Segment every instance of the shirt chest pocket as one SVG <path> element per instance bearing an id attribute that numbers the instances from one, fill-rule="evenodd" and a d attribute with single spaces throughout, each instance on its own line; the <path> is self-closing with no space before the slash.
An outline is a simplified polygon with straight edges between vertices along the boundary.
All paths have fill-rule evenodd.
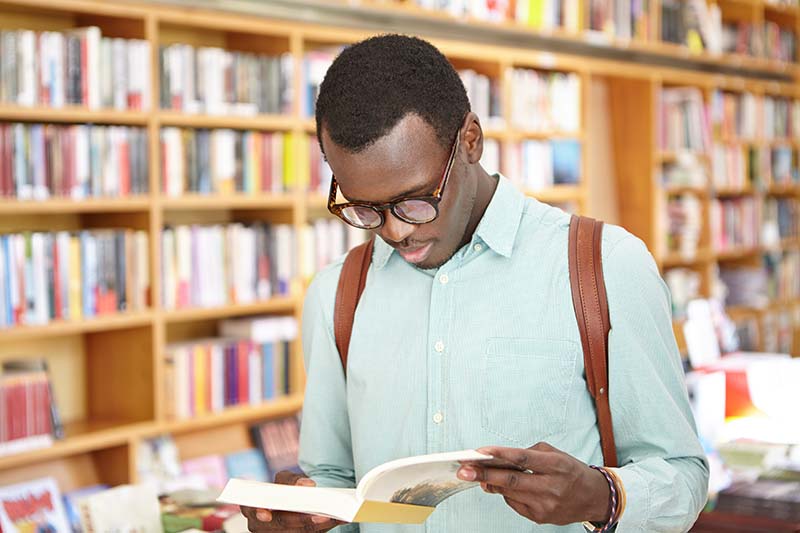
<path id="1" fill-rule="evenodd" d="M 565 340 L 522 338 L 490 338 L 484 355 L 481 406 L 481 423 L 484 430 L 507 441 L 496 443 L 527 447 L 565 430 L 567 419 L 567 410 L 576 377 L 576 367 L 579 348 L 576 342 Z"/>

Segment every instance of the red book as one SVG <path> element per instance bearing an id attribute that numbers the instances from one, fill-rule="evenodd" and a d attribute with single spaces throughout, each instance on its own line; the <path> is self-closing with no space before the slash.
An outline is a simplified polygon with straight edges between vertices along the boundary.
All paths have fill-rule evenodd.
<path id="1" fill-rule="evenodd" d="M 238 341 L 237 348 L 238 387 L 238 404 L 245 404 L 249 403 L 249 355 L 251 347 L 251 343 L 246 340 Z"/>
<path id="2" fill-rule="evenodd" d="M 120 167 L 119 171 L 120 175 L 119 192 L 121 196 L 129 196 L 131 187 L 130 180 L 130 167 L 129 144 L 127 136 L 120 141 L 119 154 L 119 161 Z"/>
<path id="3" fill-rule="evenodd" d="M 262 136 L 262 141 L 263 145 L 262 150 L 262 191 L 270 193 L 272 192 L 272 183 L 273 179 L 272 172 L 272 160 L 273 156 L 272 151 L 273 144 L 272 139 L 274 133 L 269 133 Z"/>

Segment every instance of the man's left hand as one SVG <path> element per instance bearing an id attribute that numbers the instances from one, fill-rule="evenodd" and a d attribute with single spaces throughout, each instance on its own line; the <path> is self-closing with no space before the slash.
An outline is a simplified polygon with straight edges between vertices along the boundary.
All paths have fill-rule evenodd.
<path id="1" fill-rule="evenodd" d="M 537 523 L 561 525 L 586 521 L 601 523 L 608 521 L 610 510 L 610 489 L 603 474 L 575 458 L 545 443 L 539 443 L 527 449 L 496 447 L 478 448 L 478 452 L 490 455 L 504 465 L 492 460 L 488 464 L 474 463 L 462 466 L 457 474 L 460 479 L 480 482 L 482 489 L 489 493 L 502 495 L 508 505 L 521 515 Z"/>

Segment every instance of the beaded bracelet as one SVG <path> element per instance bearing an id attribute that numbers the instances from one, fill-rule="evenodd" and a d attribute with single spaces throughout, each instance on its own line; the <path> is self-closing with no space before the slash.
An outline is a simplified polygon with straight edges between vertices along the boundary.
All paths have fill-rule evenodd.
<path id="1" fill-rule="evenodd" d="M 597 526 L 588 521 L 583 523 L 586 530 L 595 533 L 608 533 L 617 523 L 620 516 L 620 503 L 617 484 L 611 474 L 603 467 L 592 465 L 588 466 L 602 473 L 608 483 L 610 491 L 610 515 L 608 520 L 603 526 Z"/>

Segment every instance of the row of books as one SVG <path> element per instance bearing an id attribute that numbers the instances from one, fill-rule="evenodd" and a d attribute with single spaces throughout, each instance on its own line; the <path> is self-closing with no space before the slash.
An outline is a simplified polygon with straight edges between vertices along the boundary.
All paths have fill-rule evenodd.
<path id="1" fill-rule="evenodd" d="M 779 247 L 781 240 L 796 238 L 800 233 L 800 205 L 796 199 L 784 197 L 766 198 L 763 203 L 762 210 L 761 242 L 766 247 Z"/>
<path id="2" fill-rule="evenodd" d="M 574 0 L 437 0 L 415 0 L 416 5 L 426 9 L 445 12 L 457 18 L 467 17 L 490 22 L 507 22 L 514 21 L 519 24 L 538 30 L 545 30 L 562 29 L 572 32 L 579 32 L 580 4 Z"/>
<path id="3" fill-rule="evenodd" d="M 682 150 L 701 152 L 707 151 L 711 142 L 707 110 L 703 100 L 703 95 L 699 88 L 691 87 L 663 88 L 660 93 L 659 118 L 659 145 L 661 149 L 673 151 Z"/>
<path id="4" fill-rule="evenodd" d="M 579 74 L 543 71 L 527 69 L 514 69 L 511 73 L 511 116 L 512 126 L 526 131 L 541 132 L 565 132 L 574 133 L 580 131 L 581 123 L 581 84 Z"/>
<path id="5" fill-rule="evenodd" d="M 165 228 L 161 236 L 162 256 L 162 281 L 163 305 L 166 310 L 194 307 L 209 307 L 248 303 L 266 300 L 273 296 L 290 294 L 291 282 L 296 276 L 296 245 L 294 228 L 287 224 L 272 225 L 265 223 L 242 224 L 234 223 L 225 225 L 178 225 Z"/>
<path id="6" fill-rule="evenodd" d="M 10 197 L 22 200 L 40 200 L 52 197 L 66 197 L 76 199 L 91 197 L 120 197 L 147 193 L 149 189 L 148 152 L 147 133 L 143 128 L 116 126 L 0 123 L 0 196 Z"/>
<path id="7" fill-rule="evenodd" d="M 219 193 L 226 194 L 237 192 L 249 194 L 270 193 L 278 194 L 286 191 L 296 170 L 293 163 L 296 158 L 292 151 L 291 133 L 248 131 L 222 129 L 162 128 L 161 133 L 162 157 L 162 190 L 169 196 L 179 196 L 186 193 L 207 194 Z"/>
<path id="8" fill-rule="evenodd" d="M 310 136 L 308 142 L 310 157 L 310 161 L 308 181 L 308 186 L 307 188 L 309 192 L 316 192 L 325 196 L 329 194 L 332 175 L 332 171 L 327 161 L 322 153 L 318 140 L 315 136 Z"/>
<path id="9" fill-rule="evenodd" d="M 504 123 L 502 106 L 502 88 L 499 80 L 479 73 L 471 69 L 463 69 L 458 71 L 460 78 L 465 87 L 472 111 L 476 113 L 481 120 L 484 127 L 502 127 Z"/>
<path id="10" fill-rule="evenodd" d="M 747 55 L 787 62 L 793 62 L 797 59 L 796 50 L 796 37 L 794 29 L 783 27 L 774 21 L 765 21 L 761 27 L 751 22 L 741 21 L 737 22 L 723 23 L 721 30 L 723 52 Z"/>
<path id="11" fill-rule="evenodd" d="M 762 129 L 764 138 L 768 140 L 779 139 L 800 138 L 800 100 L 783 97 L 766 95 L 762 96 L 763 106 L 764 123 Z"/>
<path id="12" fill-rule="evenodd" d="M 51 408 L 53 401 L 49 378 L 46 371 L 23 367 L 14 369 L 8 365 L 12 362 L 6 362 L 0 375 L 0 456 L 46 447 L 53 443 L 53 422 Z"/>
<path id="13" fill-rule="evenodd" d="M 709 171 L 705 161 L 701 161 L 696 154 L 686 151 L 678 151 L 674 161 L 666 162 L 661 166 L 661 182 L 663 186 L 670 187 L 698 187 L 703 188 L 707 186 L 709 182 Z"/>
<path id="14" fill-rule="evenodd" d="M 336 47 L 325 49 L 308 51 L 304 57 L 303 70 L 303 80 L 302 84 L 303 92 L 301 103 L 303 116 L 311 118 L 315 116 L 315 110 L 316 100 L 319 93 L 319 88 L 323 80 L 328 69 L 339 52 L 342 48 Z"/>
<path id="15" fill-rule="evenodd" d="M 293 58 L 288 52 L 277 56 L 229 51 L 215 47 L 196 47 L 186 44 L 175 44 L 160 48 L 161 97 L 161 108 L 193 113 L 247 115 L 266 114 L 290 114 L 292 103 Z"/>
<path id="16" fill-rule="evenodd" d="M 299 272 L 308 282 L 315 274 L 365 240 L 368 236 L 367 232 L 348 225 L 335 218 L 320 218 L 302 227 L 300 242 L 302 243 L 304 260 Z"/>
<path id="17" fill-rule="evenodd" d="M 99 27 L 91 26 L 62 32 L 21 30 L 0 32 L 0 64 L 2 68 L 0 79 L 0 102 L 25 106 L 47 106 L 59 108 L 69 105 L 85 106 L 91 109 L 104 108 L 142 110 L 150 110 L 150 47 L 148 41 L 136 39 L 103 38 Z"/>
<path id="18" fill-rule="evenodd" d="M 581 167 L 582 149 L 580 141 L 571 139 L 558 139 L 547 141 L 526 141 L 504 145 L 503 167 L 509 178 L 526 191 L 537 191 L 556 185 L 574 185 L 581 182 Z"/>
<path id="19" fill-rule="evenodd" d="M 697 2 L 674 0 L 662 0 L 661 5 L 661 39 L 665 42 L 689 46 L 694 51 L 706 50 L 719 52 L 721 47 L 720 38 L 721 27 L 720 12 L 719 8 L 715 6 L 706 7 Z"/>
<path id="20" fill-rule="evenodd" d="M 751 92 L 739 92 L 713 91 L 710 103 L 710 116 L 714 137 L 718 139 L 731 139 L 754 140 L 758 138 L 764 130 L 763 125 L 765 118 L 763 100 Z"/>
<path id="21" fill-rule="evenodd" d="M 747 198 L 723 199 L 715 199 L 711 201 L 710 218 L 713 250 L 721 252 L 742 248 L 753 248 L 759 245 L 760 217 L 757 203 L 754 198 L 746 197 Z"/>
<path id="22" fill-rule="evenodd" d="M 763 308 L 769 304 L 769 295 L 768 291 L 769 279 L 767 270 L 761 266 L 740 266 L 722 266 L 719 270 L 719 277 L 726 289 L 725 305 L 730 306 L 743 306 L 753 308 Z"/>
<path id="23" fill-rule="evenodd" d="M 64 231 L 52 233 L 38 232 L 0 235 L 0 327 L 19 325 L 45 324 L 53 320 L 74 320 L 122 311 L 143 309 L 147 306 L 150 287 L 148 253 L 148 236 L 144 231 L 124 230 L 86 230 L 74 233 Z"/>
<path id="24" fill-rule="evenodd" d="M 289 394 L 291 374 L 291 342 L 297 335 L 297 325 L 292 317 L 258 317 L 233 321 L 224 321 L 221 326 L 222 337 L 196 340 L 167 345 L 165 360 L 166 364 L 165 383 L 166 410 L 170 418 L 184 419 L 220 411 L 228 407 L 239 405 L 258 405 L 267 400 Z"/>
<path id="25" fill-rule="evenodd" d="M 680 267 L 667 270 L 664 274 L 664 279 L 669 289 L 671 295 L 672 317 L 677 320 L 686 318 L 687 314 L 687 307 L 689 302 L 700 297 L 701 277 L 700 273 L 692 269 Z"/>
<path id="26" fill-rule="evenodd" d="M 796 327 L 799 322 L 789 309 L 778 309 L 765 312 L 761 319 L 761 326 L 762 334 L 759 336 L 762 340 L 761 350 L 768 353 L 782 353 L 787 354 L 796 353 L 794 340 Z M 794 486 L 785 488 L 784 498 L 788 499 L 798 492 L 797 481 Z M 777 513 L 786 512 L 786 508 L 777 510 L 773 507 L 761 511 L 773 516 Z M 750 512 L 755 511 L 755 509 L 744 506 L 737 502 L 737 512 L 745 511 Z M 797 510 L 798 504 L 794 503 L 795 509 L 794 521 L 800 518 L 800 514 Z M 784 513 L 783 517 L 788 517 Z"/>
<path id="27" fill-rule="evenodd" d="M 785 253 L 767 254 L 764 257 L 764 264 L 768 275 L 767 286 L 767 295 L 771 301 L 783 301 L 800 298 L 800 253 L 795 251 L 783 252 Z"/>
<path id="28" fill-rule="evenodd" d="M 590 30 L 599 31 L 611 36 L 624 40 L 635 39 L 646 40 L 652 37 L 650 14 L 651 7 L 647 0 L 614 0 L 610 2 L 603 0 L 591 0 L 588 4 L 588 24 Z"/>
<path id="29" fill-rule="evenodd" d="M 701 237 L 703 226 L 702 203 L 697 196 L 690 194 L 685 194 L 669 198 L 666 205 L 666 216 L 667 220 L 666 229 L 667 233 L 666 238 L 667 249 L 669 253 L 675 253 L 687 259 L 693 259 L 696 255 Z"/>

